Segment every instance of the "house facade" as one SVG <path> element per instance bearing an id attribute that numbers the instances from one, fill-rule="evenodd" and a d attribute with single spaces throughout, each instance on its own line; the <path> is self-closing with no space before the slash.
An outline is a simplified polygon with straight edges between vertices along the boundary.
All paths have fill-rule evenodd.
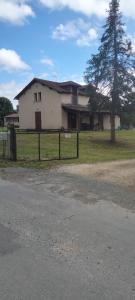
<path id="1" fill-rule="evenodd" d="M 45 129 L 80 129 L 84 130 L 89 129 L 94 130 L 108 130 L 111 128 L 110 119 L 110 113 L 106 111 L 95 112 L 91 114 L 88 106 L 89 98 L 87 95 L 86 90 L 87 86 L 82 86 L 74 82 L 67 82 L 59 83 L 35 78 L 15 97 L 19 102 L 19 120 L 20 128 L 25 129 L 38 129 L 36 130 Z M 117 130 L 120 125 L 120 120 L 119 116 L 115 116 L 115 126 Z"/>

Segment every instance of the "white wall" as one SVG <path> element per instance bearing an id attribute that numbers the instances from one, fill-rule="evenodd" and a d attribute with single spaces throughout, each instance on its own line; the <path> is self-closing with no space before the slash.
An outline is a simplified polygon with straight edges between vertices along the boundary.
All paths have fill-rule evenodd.
<path id="1" fill-rule="evenodd" d="M 105 114 L 103 118 L 103 126 L 104 130 L 110 130 L 111 128 L 110 115 L 109 114 Z"/>
<path id="2" fill-rule="evenodd" d="M 85 106 L 88 105 L 89 99 L 89 97 L 79 95 L 78 98 L 78 104 L 81 105 Z"/>
<path id="3" fill-rule="evenodd" d="M 115 128 L 118 129 L 119 129 L 121 124 L 120 120 L 120 116 L 116 115 L 118 116 L 115 116 Z"/>
<path id="4" fill-rule="evenodd" d="M 72 95 L 70 94 L 61 94 L 61 103 L 64 104 L 72 104 Z"/>
<path id="5" fill-rule="evenodd" d="M 104 130 L 110 130 L 111 129 L 111 125 L 110 116 L 109 114 L 105 114 L 103 120 L 103 126 Z M 119 129 L 120 125 L 120 118 L 117 114 L 115 117 L 115 128 L 116 130 Z"/>
<path id="6" fill-rule="evenodd" d="M 24 95 L 20 97 L 19 104 L 19 106 L 20 128 L 25 129 L 35 129 L 35 112 L 37 111 L 41 111 L 42 127 L 42 129 L 52 129 L 61 128 L 62 124 L 61 100 L 60 94 L 53 90 L 38 83 L 36 83 L 31 86 L 31 88 L 27 90 Z M 41 102 L 34 102 L 34 93 L 39 93 L 37 92 L 41 92 L 42 99 Z"/>
<path id="7" fill-rule="evenodd" d="M 68 112 L 66 112 L 63 108 L 62 111 L 62 126 L 64 129 L 68 129 Z"/>
<path id="8" fill-rule="evenodd" d="M 62 104 L 72 104 L 72 95 L 71 94 L 67 95 L 69 94 L 62 94 L 61 96 L 61 100 Z M 82 106 L 88 105 L 89 97 L 78 95 L 78 104 L 80 105 L 84 105 Z"/>

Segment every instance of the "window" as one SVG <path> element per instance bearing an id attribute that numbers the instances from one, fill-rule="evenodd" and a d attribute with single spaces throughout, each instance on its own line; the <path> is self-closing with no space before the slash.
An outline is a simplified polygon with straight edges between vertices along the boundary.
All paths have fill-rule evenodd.
<path id="1" fill-rule="evenodd" d="M 37 102 L 37 93 L 34 93 L 34 102 Z"/>
<path id="2" fill-rule="evenodd" d="M 39 93 L 34 93 L 34 102 L 41 102 L 41 92 L 37 92 Z"/>
<path id="3" fill-rule="evenodd" d="M 41 102 L 41 92 L 38 92 L 38 102 Z"/>

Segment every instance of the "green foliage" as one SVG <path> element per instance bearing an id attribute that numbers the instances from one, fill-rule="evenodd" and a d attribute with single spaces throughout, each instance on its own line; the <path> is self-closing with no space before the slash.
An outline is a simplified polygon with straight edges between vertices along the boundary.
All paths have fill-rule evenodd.
<path id="1" fill-rule="evenodd" d="M 92 88 L 94 87 L 88 85 L 87 92 L 87 93 L 89 96 L 89 106 L 90 112 L 97 112 L 97 111 L 99 112 L 105 110 L 110 110 L 110 103 L 109 98 L 105 96 L 100 93 L 97 93 L 95 88 Z"/>
<path id="2" fill-rule="evenodd" d="M 2 126 L 4 123 L 4 116 L 8 115 L 9 113 L 13 112 L 13 106 L 10 100 L 4 97 L 0 97 L 0 122 Z"/>
<path id="3" fill-rule="evenodd" d="M 92 56 L 92 58 L 88 61 L 88 65 L 85 74 L 85 78 L 88 83 L 90 82 L 94 84 L 96 88 L 107 93 L 111 101 L 115 94 L 115 110 L 120 109 L 120 106 L 128 102 L 130 96 L 132 92 L 132 88 L 135 87 L 135 78 L 133 72 L 135 68 L 135 58 L 132 51 L 132 46 L 130 41 L 126 37 L 124 30 L 124 25 L 121 20 L 121 14 L 119 11 L 119 0 L 111 0 L 110 5 L 109 15 L 104 27 L 105 31 L 101 39 L 101 44 L 98 50 L 98 54 Z"/>
<path id="4" fill-rule="evenodd" d="M 135 112 L 123 112 L 121 116 L 121 126 L 124 128 L 128 128 L 126 129 L 133 127 L 135 127 Z"/>
<path id="5" fill-rule="evenodd" d="M 119 0 L 111 0 L 109 7 L 108 16 L 106 22 L 104 26 L 104 31 L 103 35 L 101 39 L 101 43 L 97 54 L 92 56 L 92 58 L 88 61 L 87 66 L 85 73 L 85 79 L 88 83 L 92 83 L 100 93 L 105 93 L 109 97 L 110 105 L 110 110 L 113 117 L 117 113 L 125 106 L 132 101 L 133 95 L 132 91 L 135 86 L 135 79 L 134 75 L 135 67 L 135 57 L 132 48 L 131 42 L 126 36 L 124 29 L 124 25 L 122 22 L 122 16 L 119 10 Z M 112 122 L 112 131 L 114 131 L 114 122 Z"/>

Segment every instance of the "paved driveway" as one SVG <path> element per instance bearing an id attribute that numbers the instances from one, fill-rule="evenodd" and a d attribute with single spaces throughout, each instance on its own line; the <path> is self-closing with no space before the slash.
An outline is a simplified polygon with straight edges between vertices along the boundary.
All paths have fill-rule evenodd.
<path id="1" fill-rule="evenodd" d="M 72 174 L 60 173 L 56 171 L 37 171 L 18 169 L 8 169 L 6 170 L 1 170 L 0 183 L 0 300 L 96 300 L 123 299 L 128 300 L 135 299 L 135 217 L 134 213 L 135 203 L 135 193 L 127 189 L 108 182 L 89 179 L 80 177 Z"/>

